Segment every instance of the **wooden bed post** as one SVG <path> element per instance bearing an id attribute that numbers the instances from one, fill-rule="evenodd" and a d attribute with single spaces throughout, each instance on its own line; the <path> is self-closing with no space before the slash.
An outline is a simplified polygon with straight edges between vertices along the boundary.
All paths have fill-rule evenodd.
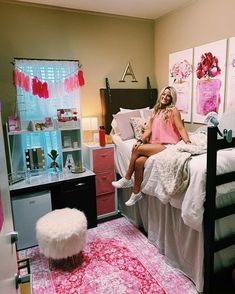
<path id="1" fill-rule="evenodd" d="M 158 100 L 156 99 L 158 98 L 153 96 L 156 95 L 156 91 L 154 91 L 152 90 L 149 77 L 147 77 L 147 90 L 149 90 L 150 94 L 150 101 L 151 105 L 155 105 L 155 101 Z"/>
<path id="2" fill-rule="evenodd" d="M 204 226 L 204 289 L 203 293 L 206 294 L 222 293 L 221 291 L 225 291 L 224 293 L 234 293 L 234 289 L 232 284 L 232 271 L 235 267 L 234 261 L 231 265 L 224 268 L 220 275 L 214 273 L 214 254 L 219 251 L 235 244 L 235 236 L 234 231 L 218 240 L 215 240 L 215 221 L 230 215 L 235 214 L 235 205 L 232 203 L 223 207 L 216 207 L 216 187 L 223 184 L 235 181 L 235 171 L 225 172 L 217 175 L 217 151 L 235 147 L 235 137 L 232 138 L 232 141 L 227 142 L 225 138 L 221 139 L 217 139 L 218 127 L 208 127 L 207 142 L 207 164 L 206 187 L 206 193 L 204 207 L 204 216 L 203 220 Z"/>
<path id="3" fill-rule="evenodd" d="M 109 100 L 110 104 L 112 102 L 111 95 L 110 87 L 109 83 L 108 78 L 105 78 L 106 89 L 108 93 Z"/>
<path id="4" fill-rule="evenodd" d="M 204 220 L 203 218 L 204 226 L 204 292 L 202 293 L 207 294 L 212 293 L 212 289 L 214 272 L 214 246 L 215 224 L 215 218 L 216 196 L 216 178 L 217 156 L 217 144 L 216 146 L 217 138 L 217 128 L 213 127 L 208 127 L 207 142 L 207 164 L 206 187 L 206 193 L 204 207 Z"/>

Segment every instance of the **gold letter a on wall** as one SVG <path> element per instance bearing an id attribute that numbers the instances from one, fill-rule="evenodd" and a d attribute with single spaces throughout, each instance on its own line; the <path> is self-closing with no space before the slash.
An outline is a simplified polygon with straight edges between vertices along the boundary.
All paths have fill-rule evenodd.
<path id="1" fill-rule="evenodd" d="M 121 80 L 118 82 L 125 82 L 125 77 L 128 76 L 132 76 L 132 80 L 133 78 L 132 82 L 137 82 L 137 81 L 136 79 L 130 63 L 131 62 L 129 62 L 126 67 L 122 76 Z"/>

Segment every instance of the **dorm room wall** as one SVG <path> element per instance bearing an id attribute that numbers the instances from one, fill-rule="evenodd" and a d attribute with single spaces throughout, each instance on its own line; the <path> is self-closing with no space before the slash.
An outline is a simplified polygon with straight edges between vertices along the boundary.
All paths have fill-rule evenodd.
<path id="1" fill-rule="evenodd" d="M 227 39 L 235 36 L 235 20 L 234 16 L 235 4 L 235 0 L 227 0 L 223 1 L 219 0 L 195 0 L 193 3 L 181 9 L 162 17 L 155 21 L 155 71 L 157 86 L 160 89 L 164 87 L 168 82 L 169 54 L 175 52 L 198 46 L 223 39 Z M 186 124 L 189 130 L 193 130 L 199 125 L 193 124 Z"/>
<path id="2" fill-rule="evenodd" d="M 47 6 L 28 4 L 12 1 L 0 1 L 0 94 L 4 104 L 3 122 L 5 122 L 8 116 L 14 113 L 16 95 L 12 81 L 12 73 L 13 67 L 11 63 L 15 57 L 50 59 L 80 59 L 86 83 L 81 89 L 82 109 L 84 116 L 101 116 L 101 107 L 99 89 L 105 87 L 105 78 L 108 77 L 112 87 L 122 87 L 141 88 L 146 87 L 146 77 L 149 76 L 153 87 L 155 86 L 154 69 L 154 21 L 134 18 L 112 16 L 103 14 L 90 13 Z M 125 83 L 119 83 L 127 64 L 130 61 L 138 83 L 131 83 L 131 77 L 127 77 Z"/>

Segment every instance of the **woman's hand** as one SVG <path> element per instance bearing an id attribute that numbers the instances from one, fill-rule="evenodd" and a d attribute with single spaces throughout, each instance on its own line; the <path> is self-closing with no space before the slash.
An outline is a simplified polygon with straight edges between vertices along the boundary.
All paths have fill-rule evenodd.
<path id="1" fill-rule="evenodd" d="M 132 151 L 136 149 L 141 145 L 143 144 L 142 140 L 139 140 L 133 145 L 132 150 Z"/>

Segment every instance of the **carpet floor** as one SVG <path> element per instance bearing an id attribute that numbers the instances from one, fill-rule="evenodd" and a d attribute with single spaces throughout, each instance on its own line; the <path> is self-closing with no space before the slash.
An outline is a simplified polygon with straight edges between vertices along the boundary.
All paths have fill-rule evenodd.
<path id="1" fill-rule="evenodd" d="M 74 270 L 67 270 L 56 268 L 49 269 L 48 260 L 39 252 L 39 248 L 35 247 L 17 252 L 20 258 L 30 257 L 30 266 L 33 277 L 33 294 L 53 294 L 57 293 L 70 294 L 74 293 L 85 294 L 133 294 L 144 293 L 148 294 L 152 293 L 157 294 L 196 294 L 197 292 L 192 282 L 179 271 L 171 267 L 166 261 L 165 257 L 159 253 L 157 248 L 150 244 L 144 234 L 126 219 L 124 217 L 99 224 L 97 228 L 89 229 L 87 236 L 87 243 L 85 248 L 82 253 L 82 261 Z"/>

